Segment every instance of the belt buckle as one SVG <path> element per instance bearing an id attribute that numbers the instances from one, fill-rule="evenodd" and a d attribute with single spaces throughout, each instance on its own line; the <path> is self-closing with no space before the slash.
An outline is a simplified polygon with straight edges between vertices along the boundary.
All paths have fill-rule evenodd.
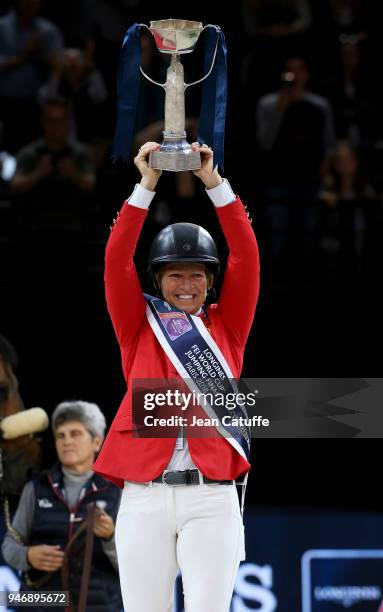
<path id="1" fill-rule="evenodd" d="M 167 485 L 169 486 L 167 481 L 166 480 L 166 474 L 171 470 L 164 470 L 161 476 L 162 483 Z"/>

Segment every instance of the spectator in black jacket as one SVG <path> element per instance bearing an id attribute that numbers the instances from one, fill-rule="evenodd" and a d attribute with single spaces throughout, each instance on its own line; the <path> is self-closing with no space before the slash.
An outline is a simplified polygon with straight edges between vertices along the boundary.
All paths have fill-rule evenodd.
<path id="1" fill-rule="evenodd" d="M 96 454 L 101 446 L 106 426 L 105 418 L 97 405 L 82 400 L 59 403 L 52 416 L 52 425 L 59 462 L 36 478 L 25 485 L 12 524 L 12 529 L 6 534 L 2 547 L 3 558 L 13 567 L 23 572 L 21 590 L 34 589 L 63 590 L 62 575 L 65 549 L 72 537 L 86 520 L 88 503 L 93 503 L 96 507 L 92 564 L 88 587 L 87 612 L 117 611 L 121 609 L 120 592 L 114 537 L 115 521 L 120 499 L 120 489 L 94 473 L 92 469 Z M 76 607 L 79 599 L 84 559 L 84 532 L 67 552 L 69 585 L 72 602 Z M 38 607 L 34 610 L 44 610 L 43 606 Z"/>

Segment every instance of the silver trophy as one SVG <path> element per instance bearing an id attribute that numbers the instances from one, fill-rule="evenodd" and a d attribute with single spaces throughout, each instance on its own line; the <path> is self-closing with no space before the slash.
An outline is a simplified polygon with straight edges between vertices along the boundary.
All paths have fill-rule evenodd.
<path id="1" fill-rule="evenodd" d="M 165 128 L 163 132 L 163 140 L 160 150 L 150 152 L 149 164 L 152 168 L 177 172 L 182 171 L 201 169 L 201 160 L 199 152 L 194 152 L 186 139 L 185 122 L 185 91 L 188 87 L 202 82 L 209 76 L 213 68 L 218 48 L 218 38 L 211 67 L 205 76 L 198 80 L 187 85 L 184 81 L 184 69 L 179 57 L 183 54 L 192 53 L 201 33 L 206 28 L 216 26 L 208 25 L 204 27 L 201 22 L 177 19 L 166 19 L 168 20 L 150 21 L 150 28 L 145 24 L 139 24 L 149 29 L 153 36 L 158 50 L 162 53 L 171 54 L 171 62 L 167 71 L 166 83 L 158 83 L 152 79 L 140 68 L 142 75 L 152 83 L 165 89 Z"/>

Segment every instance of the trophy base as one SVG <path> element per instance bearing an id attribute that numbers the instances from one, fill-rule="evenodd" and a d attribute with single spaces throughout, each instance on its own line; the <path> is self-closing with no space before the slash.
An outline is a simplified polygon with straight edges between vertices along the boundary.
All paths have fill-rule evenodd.
<path id="1" fill-rule="evenodd" d="M 149 167 L 156 169 L 176 172 L 193 170 L 197 170 L 201 168 L 201 160 L 200 153 L 191 150 L 191 148 L 187 150 L 167 150 L 151 151 L 149 158 Z"/>

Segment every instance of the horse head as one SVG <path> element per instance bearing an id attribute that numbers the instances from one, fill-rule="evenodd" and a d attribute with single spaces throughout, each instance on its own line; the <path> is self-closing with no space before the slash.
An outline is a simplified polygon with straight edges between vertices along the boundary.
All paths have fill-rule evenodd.
<path id="1" fill-rule="evenodd" d="M 13 414 L 25 409 L 25 407 L 18 390 L 18 380 L 10 362 L 0 353 L 0 418 Z"/>
<path id="2" fill-rule="evenodd" d="M 41 444 L 39 438 L 31 435 L 24 435 L 12 440 L 0 439 L 0 453 L 2 462 L 3 476 L 0 480 L 0 484 L 3 492 L 13 495 L 19 495 L 24 485 L 32 473 L 41 468 L 42 460 Z M 25 410 L 24 403 L 19 393 L 19 385 L 15 371 L 18 361 L 16 352 L 12 345 L 4 336 L 0 335 L 0 420 L 5 417 Z"/>

